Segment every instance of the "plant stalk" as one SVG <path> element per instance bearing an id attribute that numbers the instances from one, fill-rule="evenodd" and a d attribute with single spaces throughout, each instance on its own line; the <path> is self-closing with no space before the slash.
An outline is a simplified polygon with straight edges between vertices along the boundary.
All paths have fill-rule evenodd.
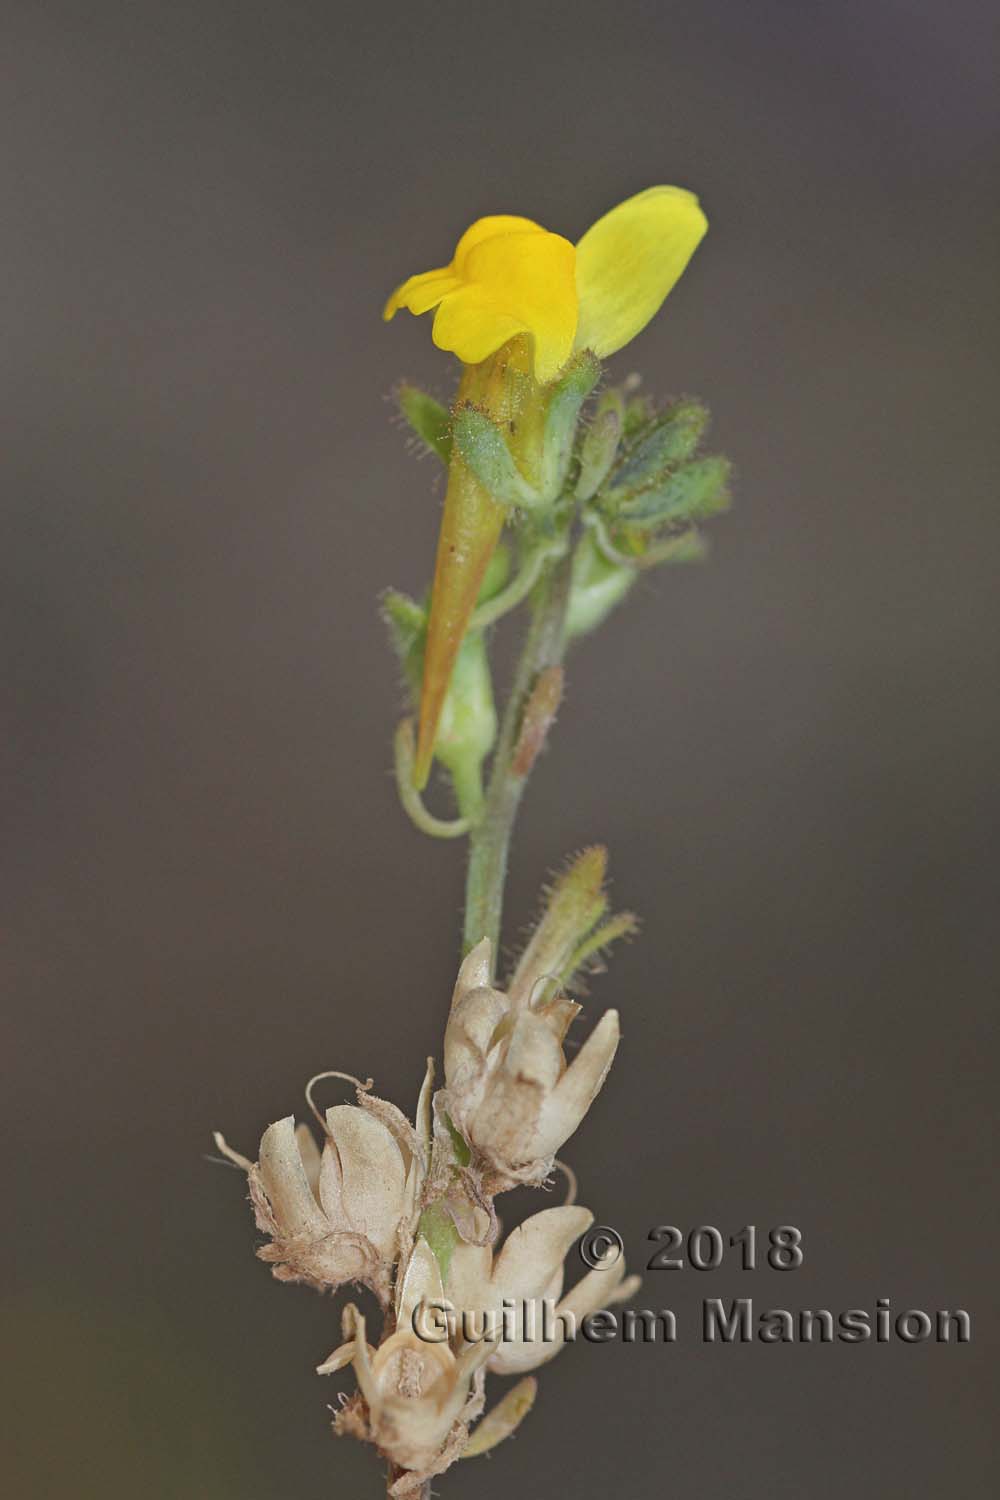
<path id="1" fill-rule="evenodd" d="M 503 718 L 481 818 L 471 828 L 462 952 L 467 952 L 485 936 L 490 940 L 494 970 L 497 960 L 508 857 L 513 827 L 529 772 L 518 774 L 512 767 L 525 706 L 541 671 L 560 664 L 566 647 L 565 623 L 571 576 L 572 558 L 569 552 L 543 574 L 532 599 L 532 618 Z"/>

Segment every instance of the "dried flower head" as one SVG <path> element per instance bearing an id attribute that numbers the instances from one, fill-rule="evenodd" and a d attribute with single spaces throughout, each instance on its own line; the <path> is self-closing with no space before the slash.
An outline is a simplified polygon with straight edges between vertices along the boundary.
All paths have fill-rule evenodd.
<path id="1" fill-rule="evenodd" d="M 471 1382 L 492 1351 L 489 1342 L 469 1347 L 455 1355 L 446 1343 L 422 1339 L 413 1328 L 413 1314 L 422 1302 L 442 1302 L 444 1293 L 439 1263 L 423 1237 L 413 1249 L 398 1284 L 395 1306 L 396 1329 L 376 1350 L 367 1343 L 365 1318 L 352 1306 L 345 1310 L 344 1331 L 347 1341 L 318 1368 L 320 1374 L 330 1374 L 352 1363 L 367 1407 L 367 1436 L 392 1462 L 408 1472 L 407 1481 L 395 1491 L 401 1495 L 447 1468 L 462 1452 L 468 1438 L 468 1424 L 482 1409 L 482 1381 L 475 1390 Z"/>
<path id="2" fill-rule="evenodd" d="M 497 1255 L 488 1247 L 462 1243 L 453 1253 L 447 1279 L 447 1298 L 455 1309 L 458 1331 L 473 1329 L 477 1335 L 508 1319 L 502 1338 L 488 1360 L 488 1369 L 504 1375 L 525 1373 L 549 1362 L 574 1335 L 577 1322 L 591 1312 L 631 1297 L 638 1285 L 638 1278 L 625 1278 L 624 1256 L 592 1269 L 562 1298 L 565 1257 L 571 1246 L 593 1223 L 593 1213 L 579 1206 L 561 1206 L 537 1212 L 511 1233 Z M 470 1313 L 478 1321 L 472 1326 L 461 1315 Z"/>
<path id="3" fill-rule="evenodd" d="M 575 1131 L 603 1083 L 617 1048 L 620 1033 L 617 1011 L 607 1011 L 570 1066 L 563 1052 L 564 1035 L 581 1007 L 564 997 L 528 999 L 521 1005 L 490 984 L 490 943 L 485 939 L 465 958 L 460 970 L 445 1035 L 445 1078 L 449 1116 L 480 1158 L 497 1186 L 541 1182 L 551 1173 L 556 1152 Z"/>
<path id="4" fill-rule="evenodd" d="M 321 1152 L 309 1127 L 289 1116 L 270 1125 L 263 1134 L 256 1164 L 231 1149 L 219 1133 L 215 1138 L 220 1151 L 246 1171 L 257 1226 L 271 1241 L 257 1251 L 279 1280 L 302 1282 L 320 1289 L 335 1290 L 347 1281 L 368 1285 L 386 1304 L 396 1260 L 410 1240 L 424 1164 L 413 1129 L 395 1107 L 373 1097 L 359 1084 L 358 1097 L 364 1104 L 332 1106 L 323 1115 L 325 1141 Z"/>

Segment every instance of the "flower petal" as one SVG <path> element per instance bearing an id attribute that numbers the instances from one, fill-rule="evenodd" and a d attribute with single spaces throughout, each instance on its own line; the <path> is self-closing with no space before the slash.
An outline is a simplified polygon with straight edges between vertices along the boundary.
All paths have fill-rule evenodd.
<path id="1" fill-rule="evenodd" d="M 407 1169 L 404 1197 L 404 1218 L 414 1228 L 419 1217 L 421 1191 L 429 1164 L 433 1137 L 432 1106 L 434 1075 L 434 1059 L 429 1057 L 418 1100 L 415 1119 L 417 1152 L 411 1155 Z"/>
<path id="2" fill-rule="evenodd" d="M 556 1152 L 577 1128 L 603 1084 L 612 1063 L 620 1038 L 618 1011 L 609 1010 L 603 1016 L 572 1063 L 546 1098 L 540 1115 L 535 1143 L 540 1155 L 547 1156 Z"/>
<path id="3" fill-rule="evenodd" d="M 480 1317 L 495 1307 L 499 1309 L 501 1297 L 491 1285 L 492 1252 L 489 1246 L 474 1244 L 462 1241 L 454 1249 L 448 1270 L 446 1293 L 459 1313 L 463 1310 L 472 1311 Z"/>
<path id="4" fill-rule="evenodd" d="M 550 1359 L 564 1341 L 564 1328 L 552 1319 L 561 1295 L 565 1269 L 561 1263 L 556 1273 L 540 1295 L 529 1298 L 514 1299 L 513 1313 L 508 1315 L 504 1325 L 507 1335 L 491 1357 L 488 1366 L 491 1371 L 503 1375 L 521 1374 L 536 1367 Z M 554 1338 L 549 1337 L 547 1330 L 551 1330 Z"/>
<path id="5" fill-rule="evenodd" d="M 401 306 L 418 315 L 437 307 L 432 336 L 437 347 L 453 352 L 467 365 L 479 364 L 512 338 L 523 333 L 533 336 L 535 375 L 541 384 L 551 381 L 571 354 L 577 318 L 576 253 L 570 242 L 522 216 L 494 215 L 476 220 L 460 238 L 450 265 L 413 276 L 399 286 L 385 305 L 383 316 L 388 321 Z"/>
<path id="6" fill-rule="evenodd" d="M 303 1235 L 322 1236 L 329 1233 L 330 1225 L 315 1196 L 302 1159 L 299 1142 L 296 1137 L 294 1118 L 290 1116 L 270 1125 L 262 1136 L 259 1151 L 259 1176 L 276 1221 L 283 1235 L 294 1236 Z"/>
<path id="7" fill-rule="evenodd" d="M 296 1125 L 295 1136 L 298 1143 L 305 1173 L 318 1202 L 318 1189 L 321 1161 L 321 1152 L 311 1128 L 305 1122 Z"/>
<path id="8" fill-rule="evenodd" d="M 437 1260 L 426 1239 L 422 1235 L 417 1241 L 411 1254 L 405 1270 L 399 1278 L 396 1294 L 396 1307 L 397 1327 L 408 1332 L 412 1329 L 414 1311 L 424 1302 L 440 1304 L 444 1296 L 440 1267 Z"/>
<path id="9" fill-rule="evenodd" d="M 631 341 L 654 316 L 684 270 L 707 228 L 707 220 L 694 194 L 680 187 L 656 186 L 630 198 L 602 217 L 587 231 L 577 245 L 576 282 L 580 304 L 575 346 L 605 358 Z"/>
<path id="10" fill-rule="evenodd" d="M 553 1336 L 531 1342 L 504 1344 L 490 1360 L 490 1370 L 503 1375 L 519 1374 L 539 1368 L 550 1361 L 573 1336 L 585 1317 L 601 1308 L 607 1308 L 634 1295 L 640 1283 L 639 1277 L 624 1278 L 625 1263 L 622 1256 L 615 1263 L 589 1271 L 546 1316 L 541 1303 L 536 1304 L 535 1328 L 545 1328 L 547 1322 Z M 555 1293 L 547 1292 L 547 1296 L 558 1298 L 558 1288 Z"/>
<path id="11" fill-rule="evenodd" d="M 461 1457 L 466 1458 L 480 1455 L 489 1451 L 505 1438 L 514 1432 L 533 1406 L 537 1391 L 537 1381 L 528 1376 L 510 1390 L 483 1418 L 466 1444 Z"/>
<path id="12" fill-rule="evenodd" d="M 340 1196 L 347 1227 L 364 1234 L 386 1258 L 393 1252 L 400 1220 L 404 1207 L 405 1165 L 399 1146 L 386 1126 L 366 1110 L 354 1105 L 339 1105 L 326 1110 L 327 1127 L 338 1154 L 342 1177 Z M 332 1200 L 328 1206 L 326 1192 L 327 1178 L 325 1170 L 320 1177 L 320 1197 L 332 1218 L 337 1206 Z"/>
<path id="13" fill-rule="evenodd" d="M 619 1254 L 610 1264 L 597 1266 L 587 1272 L 559 1302 L 557 1312 L 572 1314 L 578 1322 L 591 1313 L 622 1300 L 620 1289 L 626 1270 L 624 1255 Z"/>
<path id="14" fill-rule="evenodd" d="M 383 311 L 383 319 L 389 322 L 399 309 L 405 307 L 415 315 L 421 315 L 439 304 L 444 297 L 460 289 L 464 283 L 466 266 L 470 252 L 486 239 L 513 232 L 546 234 L 543 228 L 530 219 L 508 215 L 495 215 L 481 218 L 473 223 L 461 237 L 449 266 L 413 275 L 400 285 L 388 300 Z"/>
<path id="15" fill-rule="evenodd" d="M 489 1054 L 487 1065 L 493 1064 L 493 1071 L 489 1073 L 481 1102 L 464 1122 L 469 1139 L 497 1165 L 516 1170 L 533 1163 L 544 1166 L 540 1159 L 544 1153 L 536 1147 L 539 1117 L 546 1101 L 552 1094 L 563 1067 L 563 1054 L 559 1043 L 545 1022 L 530 1011 L 522 1010 L 517 1015 L 510 1038 L 497 1043 Z"/>
<path id="16" fill-rule="evenodd" d="M 490 985 L 491 944 L 489 938 L 483 938 L 462 961 L 453 995 L 444 1040 L 445 1079 L 449 1087 L 461 1089 L 469 1085 L 483 1071 L 486 1055 L 495 1031 L 507 1008 L 506 997 Z"/>
<path id="17" fill-rule="evenodd" d="M 461 280 L 447 267 L 412 276 L 399 286 L 388 300 L 383 310 L 383 319 L 388 322 L 400 308 L 405 307 L 415 315 L 419 315 L 436 306 L 445 295 L 461 286 Z"/>
<path id="18" fill-rule="evenodd" d="M 437 347 L 453 352 L 466 364 L 478 364 L 517 334 L 533 335 L 535 374 L 541 384 L 553 379 L 572 351 L 577 318 L 577 298 L 574 274 L 575 253 L 572 245 L 561 236 L 538 230 L 519 230 L 481 239 L 464 254 L 461 289 L 447 294 L 435 317 L 432 336 Z"/>
<path id="19" fill-rule="evenodd" d="M 540 1211 L 530 1217 L 509 1235 L 494 1265 L 493 1282 L 502 1289 L 503 1295 L 518 1300 L 542 1296 L 561 1268 L 566 1254 L 572 1244 L 593 1222 L 592 1212 L 580 1206 L 561 1206 Z"/>
<path id="20" fill-rule="evenodd" d="M 488 986 L 490 982 L 490 973 L 492 954 L 492 947 L 489 937 L 484 937 L 472 948 L 463 960 L 457 978 L 452 1003 L 452 1007 L 468 991 Z"/>
<path id="21" fill-rule="evenodd" d="M 464 233 L 458 243 L 453 258 L 452 265 L 458 273 L 464 271 L 469 253 L 479 244 L 488 239 L 501 235 L 515 232 L 545 234 L 544 228 L 531 219 L 514 215 L 490 215 L 476 220 Z"/>

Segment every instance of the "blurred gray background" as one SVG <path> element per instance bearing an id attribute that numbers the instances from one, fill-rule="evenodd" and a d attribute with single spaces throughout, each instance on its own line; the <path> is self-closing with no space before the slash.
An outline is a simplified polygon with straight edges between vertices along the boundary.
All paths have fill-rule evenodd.
<path id="1" fill-rule="evenodd" d="M 400 692 L 375 609 L 381 587 L 421 588 L 429 572 L 442 485 L 391 425 L 387 391 L 405 373 L 448 396 L 454 368 L 431 346 L 427 321 L 379 322 L 382 299 L 403 276 L 439 263 L 477 214 L 513 210 L 575 238 L 601 211 L 652 182 L 678 182 L 701 193 L 713 228 L 665 313 L 613 366 L 644 371 L 653 391 L 701 393 L 738 471 L 738 502 L 706 568 L 657 574 L 574 660 L 554 746 L 532 783 L 516 842 L 506 936 L 513 950 L 546 873 L 583 842 L 609 842 L 616 900 L 645 914 L 645 932 L 592 987 L 588 1015 L 618 1004 L 625 1038 L 606 1091 L 565 1154 L 581 1170 L 581 1197 L 643 1263 L 651 1224 L 799 1225 L 807 1257 L 801 1272 L 650 1273 L 640 1300 L 678 1312 L 676 1347 L 577 1346 L 544 1371 L 538 1406 L 514 1443 L 445 1476 L 445 1496 L 573 1495 L 974 1500 L 995 1493 L 995 1188 L 998 659 L 997 24 L 987 0 L 519 5 L 179 4 L 8 5 L 2 50 L 3 734 L 8 1273 L 3 1288 L 12 1495 L 112 1500 L 304 1500 L 383 1493 L 372 1455 L 327 1433 L 336 1386 L 311 1374 L 339 1338 L 335 1303 L 273 1282 L 258 1261 L 239 1175 L 205 1162 L 213 1126 L 250 1152 L 267 1121 L 302 1107 L 302 1082 L 324 1066 L 374 1075 L 379 1091 L 412 1107 L 425 1054 L 436 1050 L 454 975 L 463 854 L 419 838 L 398 810 L 388 768 Z M 702 1297 L 747 1295 L 763 1306 L 969 1308 L 971 1346 L 704 1347 L 695 1332 Z"/>

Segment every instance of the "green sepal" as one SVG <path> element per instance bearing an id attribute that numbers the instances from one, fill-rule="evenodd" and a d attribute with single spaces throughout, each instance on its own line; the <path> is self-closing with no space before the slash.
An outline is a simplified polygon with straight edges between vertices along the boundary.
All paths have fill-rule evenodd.
<path id="1" fill-rule="evenodd" d="M 709 415 L 707 409 L 697 401 L 685 400 L 673 404 L 643 428 L 621 458 L 601 496 L 602 509 L 612 513 L 639 493 L 661 483 L 670 471 L 690 459 L 694 454 L 707 426 Z"/>
<path id="2" fill-rule="evenodd" d="M 556 992 L 571 981 L 600 952 L 617 939 L 635 932 L 638 922 L 632 914 L 624 913 L 608 918 L 608 898 L 605 886 L 607 851 L 600 845 L 584 850 L 570 862 L 547 893 L 543 915 L 518 963 L 509 985 L 510 1000 L 516 1004 L 531 1004 L 539 1000 L 542 983 Z"/>
<path id="3" fill-rule="evenodd" d="M 559 977 L 562 984 L 567 987 L 573 984 L 574 979 L 578 980 L 585 970 L 602 967 L 600 960 L 615 941 L 636 935 L 640 924 L 635 914 L 625 911 L 617 914 L 595 927 L 576 949 Z"/>
<path id="4" fill-rule="evenodd" d="M 664 564 L 700 562 L 708 555 L 708 539 L 694 527 L 688 526 L 658 535 L 637 527 L 616 526 L 613 535 L 609 535 L 606 526 L 595 519 L 591 529 L 596 549 L 608 563 L 625 568 L 629 572 L 641 571 Z"/>
<path id="5" fill-rule="evenodd" d="M 643 559 L 643 566 L 649 567 L 667 564 L 678 564 L 683 565 L 704 562 L 710 553 L 710 544 L 708 538 L 702 533 L 692 527 L 678 535 L 654 542 L 648 547 Z"/>
<path id="6" fill-rule="evenodd" d="M 544 500 L 551 502 L 558 498 L 566 479 L 572 455 L 578 420 L 583 403 L 592 392 L 602 374 L 600 361 L 587 351 L 576 354 L 553 388 L 548 398 L 544 423 L 540 489 Z"/>
<path id="7" fill-rule="evenodd" d="M 499 427 L 483 412 L 471 405 L 464 405 L 456 411 L 453 423 L 453 438 L 454 444 L 468 468 L 490 496 L 505 506 L 530 508 L 539 505 L 540 495 L 523 477 Z"/>
<path id="8" fill-rule="evenodd" d="M 626 442 L 631 442 L 639 433 L 650 422 L 654 415 L 654 409 L 652 399 L 646 395 L 634 395 L 624 403 L 623 435 Z"/>
<path id="9" fill-rule="evenodd" d="M 382 595 L 381 608 L 392 646 L 400 662 L 407 685 L 417 704 L 419 698 L 427 620 L 426 610 L 414 600 L 400 591 L 389 589 Z"/>
<path id="10" fill-rule="evenodd" d="M 449 464 L 452 450 L 451 419 L 447 409 L 426 392 L 410 382 L 401 382 L 393 393 L 399 412 L 426 450 L 436 454 L 445 465 Z"/>
<path id="11" fill-rule="evenodd" d="M 471 1148 L 459 1131 L 448 1112 L 443 1110 L 442 1115 L 452 1146 L 456 1160 L 460 1166 L 464 1167 L 469 1165 L 471 1161 Z"/>
<path id="12" fill-rule="evenodd" d="M 731 468 L 728 460 L 720 456 L 711 456 L 688 463 L 656 484 L 642 491 L 627 502 L 614 508 L 614 519 L 630 527 L 647 531 L 672 523 L 702 520 L 726 510 L 730 503 L 729 479 Z"/>
<path id="13" fill-rule="evenodd" d="M 575 492 L 577 499 L 586 502 L 594 496 L 605 480 L 615 461 L 624 428 L 624 402 L 619 390 L 613 389 L 604 394 L 599 401 L 592 422 L 584 436 L 580 451 L 580 463 Z"/>
<path id="14" fill-rule="evenodd" d="M 454 1219 L 440 1200 L 423 1210 L 419 1220 L 417 1234 L 424 1237 L 436 1259 L 441 1273 L 442 1283 L 446 1283 L 454 1250 L 461 1241 Z"/>

